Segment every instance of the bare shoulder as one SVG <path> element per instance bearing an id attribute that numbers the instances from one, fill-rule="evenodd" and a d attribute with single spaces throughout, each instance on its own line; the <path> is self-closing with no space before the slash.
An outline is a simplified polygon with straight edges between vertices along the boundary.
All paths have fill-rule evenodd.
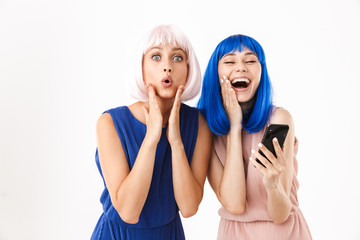
<path id="1" fill-rule="evenodd" d="M 145 102 L 141 102 L 140 101 L 136 102 L 128 106 L 128 107 L 131 112 L 135 112 L 142 111 L 142 106 L 146 105 L 143 103 Z"/>
<path id="2" fill-rule="evenodd" d="M 211 135 L 211 132 L 208 126 L 206 119 L 205 119 L 200 111 L 197 112 L 199 112 L 198 116 L 199 115 L 198 121 L 199 125 L 199 129 L 200 129 L 206 133 L 206 135 Z"/>
<path id="3" fill-rule="evenodd" d="M 203 151 L 206 151 L 207 147 L 212 146 L 212 134 L 207 124 L 206 120 L 202 115 L 200 111 L 198 111 L 198 132 L 197 141 L 199 141 L 201 147 Z M 198 147 L 198 144 L 197 145 Z"/>
<path id="4" fill-rule="evenodd" d="M 270 123 L 277 124 L 287 124 L 291 126 L 293 126 L 293 119 L 289 111 L 283 108 L 277 108 L 272 115 L 270 119 Z"/>
<path id="5" fill-rule="evenodd" d="M 143 102 L 138 101 L 138 102 L 132 104 L 128 106 L 128 108 L 133 116 L 137 119 L 144 124 L 146 124 L 146 121 L 143 108 L 146 104 Z"/>
<path id="6" fill-rule="evenodd" d="M 103 114 L 98 118 L 96 126 L 97 130 L 102 129 L 106 129 L 110 127 L 113 127 L 114 126 L 112 118 L 110 114 L 109 113 L 105 113 Z"/>
<path id="7" fill-rule="evenodd" d="M 198 119 L 199 125 L 203 125 L 206 124 L 207 126 L 207 123 L 200 110 L 198 110 L 199 120 Z"/>

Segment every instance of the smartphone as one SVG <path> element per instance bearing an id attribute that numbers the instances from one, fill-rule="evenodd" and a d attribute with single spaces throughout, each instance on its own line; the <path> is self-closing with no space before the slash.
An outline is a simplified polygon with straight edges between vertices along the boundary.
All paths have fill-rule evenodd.
<path id="1" fill-rule="evenodd" d="M 262 144 L 277 157 L 275 151 L 272 140 L 276 137 L 278 140 L 280 147 L 282 148 L 286 138 L 289 128 L 289 126 L 284 124 L 269 124 L 266 129 L 262 140 Z M 259 153 L 263 156 L 271 163 L 272 162 L 268 159 L 266 157 L 260 149 Z M 260 160 L 256 158 L 256 161 L 260 164 L 265 167 L 261 162 Z"/>

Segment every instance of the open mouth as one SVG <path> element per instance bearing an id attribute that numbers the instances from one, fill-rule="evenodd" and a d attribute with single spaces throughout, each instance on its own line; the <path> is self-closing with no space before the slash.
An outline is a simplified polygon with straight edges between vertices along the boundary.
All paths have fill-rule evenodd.
<path id="1" fill-rule="evenodd" d="M 164 87 L 170 87 L 172 84 L 172 80 L 171 76 L 166 76 L 162 79 L 162 83 Z"/>
<path id="2" fill-rule="evenodd" d="M 238 79 L 234 79 L 231 83 L 231 85 L 235 88 L 241 89 L 246 88 L 250 85 L 250 80 L 249 80 L 245 78 L 236 78 Z"/>

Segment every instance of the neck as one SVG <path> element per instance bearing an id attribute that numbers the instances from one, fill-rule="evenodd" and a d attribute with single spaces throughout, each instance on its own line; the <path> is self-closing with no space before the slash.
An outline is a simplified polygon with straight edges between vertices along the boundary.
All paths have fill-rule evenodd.
<path id="1" fill-rule="evenodd" d="M 163 118 L 163 126 L 166 126 L 168 122 L 168 121 L 173 105 L 175 99 L 162 99 L 158 97 L 157 98 L 160 110 L 162 114 Z"/>
<path id="2" fill-rule="evenodd" d="M 240 104 L 243 115 L 251 113 L 250 112 L 250 111 L 254 106 L 256 101 L 256 97 L 254 96 L 252 99 L 247 102 L 239 102 L 239 104 Z"/>
<path id="3" fill-rule="evenodd" d="M 163 118 L 163 122 L 162 126 L 165 127 L 167 125 L 168 121 L 175 98 L 169 99 L 163 99 L 157 96 L 156 99 L 160 110 Z"/>

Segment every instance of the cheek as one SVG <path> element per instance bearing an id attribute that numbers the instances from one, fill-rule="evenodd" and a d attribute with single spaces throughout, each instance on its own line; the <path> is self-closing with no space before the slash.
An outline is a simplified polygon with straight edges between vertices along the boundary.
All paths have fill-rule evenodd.
<path id="1" fill-rule="evenodd" d="M 144 61 L 142 69 L 143 77 L 143 79 L 145 83 L 151 81 L 152 78 L 154 78 L 154 73 L 156 73 L 156 72 L 153 65 L 150 64 L 145 61 Z"/>
<path id="2" fill-rule="evenodd" d="M 230 76 L 233 69 L 231 68 L 219 67 L 218 70 L 218 74 L 219 80 L 223 78 L 223 76 L 226 76 L 228 79 L 229 77 Z"/>
<path id="3" fill-rule="evenodd" d="M 260 81 L 262 72 L 262 68 L 261 65 L 259 65 L 257 71 L 257 73 L 259 81 Z"/>
<path id="4" fill-rule="evenodd" d="M 188 73 L 189 73 L 188 69 L 189 71 L 187 64 L 184 65 L 179 68 L 180 72 L 180 77 L 185 81 L 187 81 Z"/>
<path id="5" fill-rule="evenodd" d="M 224 75 L 227 76 L 229 75 L 225 73 L 222 69 L 218 69 L 218 74 L 219 82 L 223 77 Z"/>
<path id="6" fill-rule="evenodd" d="M 261 66 L 255 68 L 252 70 L 252 74 L 254 77 L 255 82 L 256 80 L 256 88 L 257 88 L 259 84 L 261 79 L 261 75 L 262 71 L 261 70 Z"/>

